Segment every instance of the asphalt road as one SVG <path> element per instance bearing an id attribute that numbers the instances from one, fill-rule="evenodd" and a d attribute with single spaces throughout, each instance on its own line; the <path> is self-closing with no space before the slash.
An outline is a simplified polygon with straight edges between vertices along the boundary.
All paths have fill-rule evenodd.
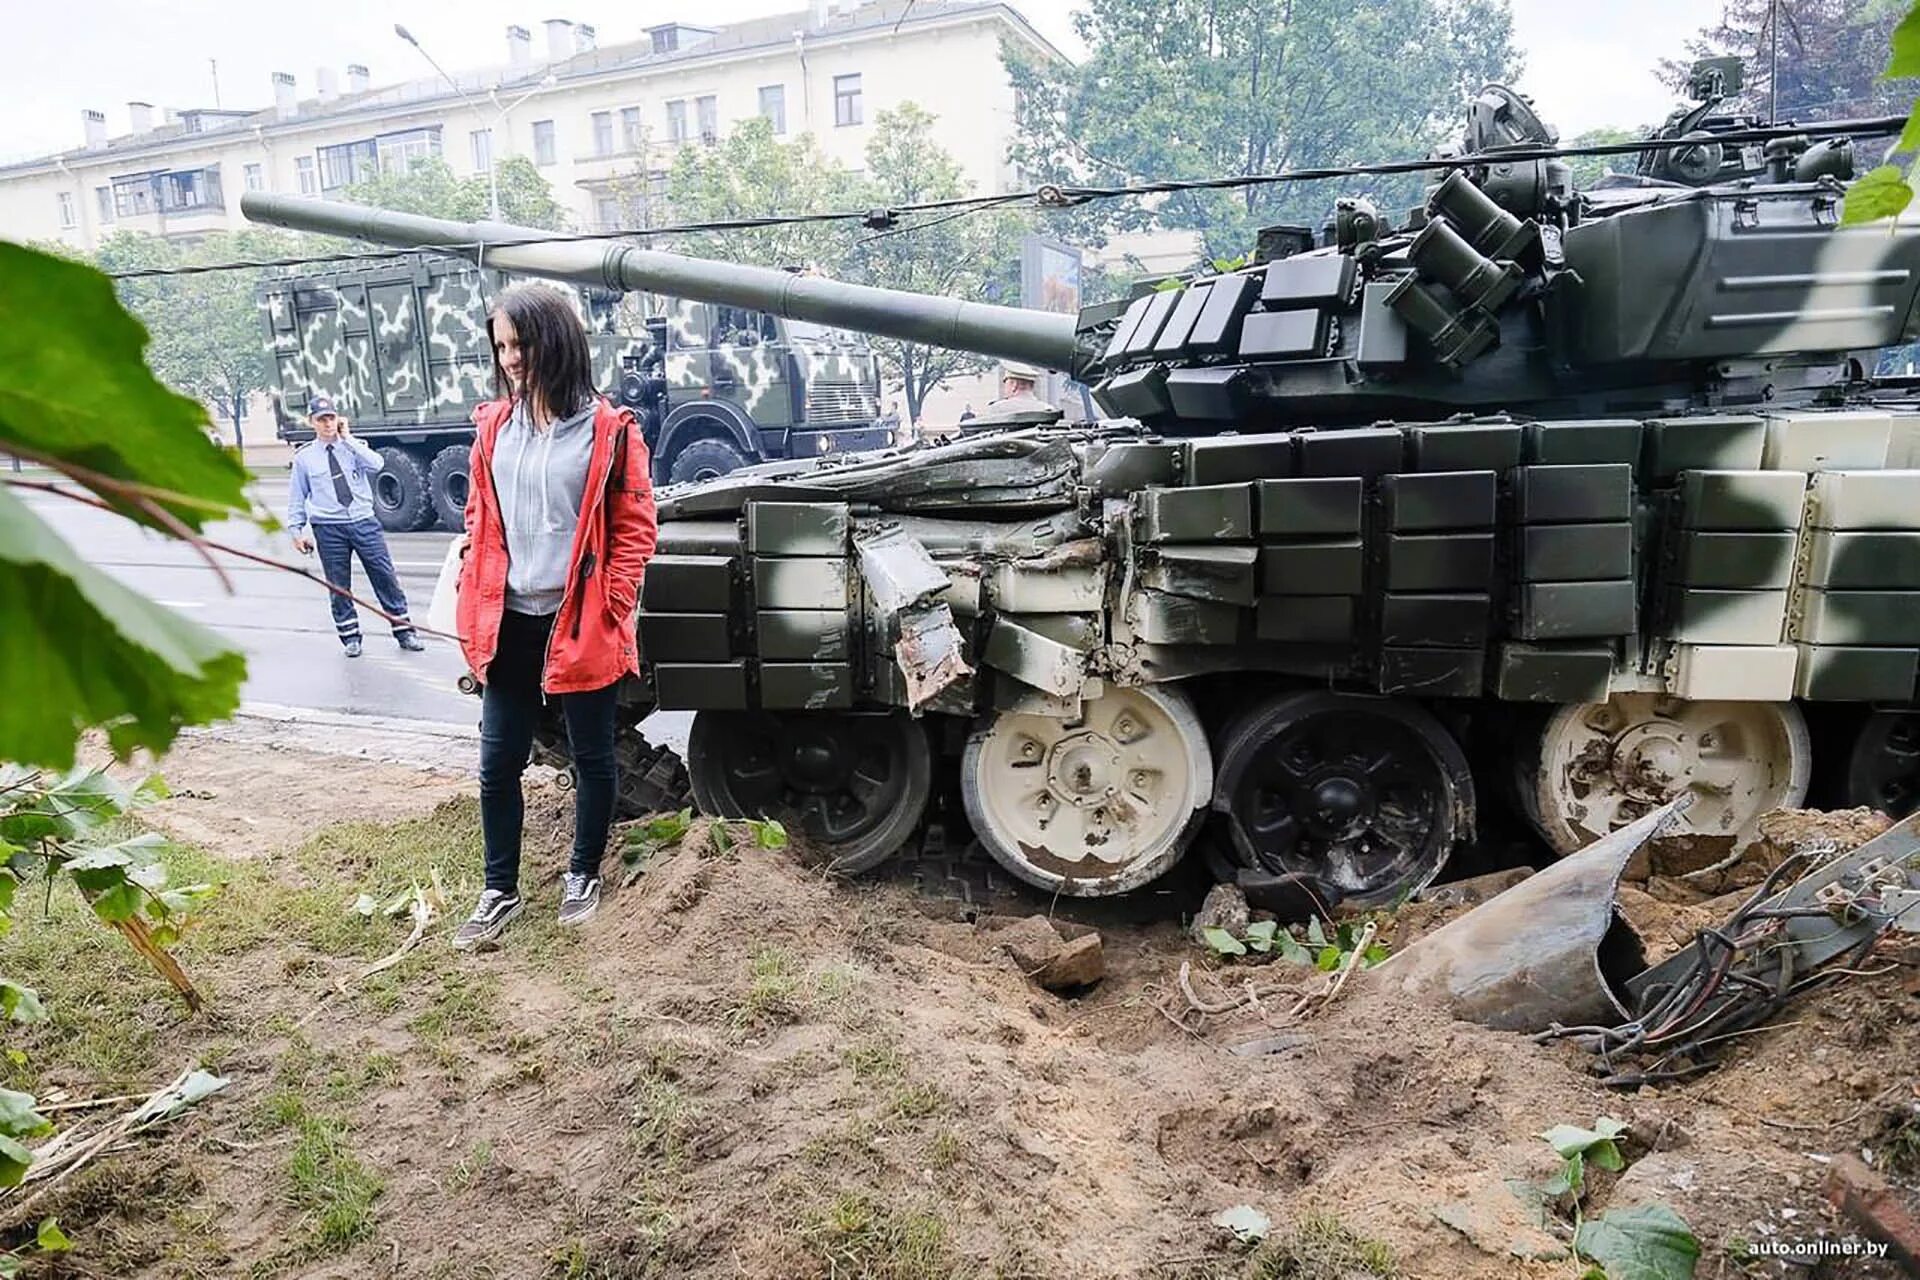
<path id="1" fill-rule="evenodd" d="M 230 592 L 191 548 L 115 516 L 50 494 L 20 493 L 86 560 L 154 599 L 223 634 L 247 653 L 248 669 L 242 705 L 286 719 L 304 710 L 473 727 L 478 723 L 479 701 L 456 688 L 466 666 L 454 642 L 426 635 L 424 653 L 400 651 L 383 619 L 363 608 L 364 655 L 348 660 L 335 634 L 325 587 L 285 571 L 225 556 L 216 557 L 232 583 Z M 388 533 L 388 542 L 415 621 L 425 622 L 451 533 Z M 320 575 L 317 556 L 299 556 L 285 533 L 267 534 L 245 522 L 226 521 L 207 530 L 210 538 Z M 255 498 L 278 516 L 285 511 L 287 476 L 274 471 L 256 478 Z M 656 716 L 648 735 L 683 747 L 687 716 Z M 356 561 L 353 591 L 369 601 L 374 595 Z"/>

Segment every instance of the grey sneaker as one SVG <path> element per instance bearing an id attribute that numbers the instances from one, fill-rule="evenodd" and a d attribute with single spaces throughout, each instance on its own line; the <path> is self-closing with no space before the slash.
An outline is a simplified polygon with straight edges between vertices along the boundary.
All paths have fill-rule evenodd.
<path id="1" fill-rule="evenodd" d="M 488 889 L 482 893 L 472 915 L 456 929 L 452 937 L 452 945 L 457 949 L 473 949 L 498 937 L 523 908 L 523 899 L 517 894 Z"/>
<path id="2" fill-rule="evenodd" d="M 569 872 L 564 875 L 562 896 L 558 919 L 558 923 L 564 926 L 582 924 L 594 915 L 599 904 L 601 892 L 600 878 Z"/>

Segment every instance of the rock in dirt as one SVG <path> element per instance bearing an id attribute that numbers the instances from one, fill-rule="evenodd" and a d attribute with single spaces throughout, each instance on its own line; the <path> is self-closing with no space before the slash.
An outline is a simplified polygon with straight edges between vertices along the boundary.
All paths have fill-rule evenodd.
<path id="1" fill-rule="evenodd" d="M 994 944 L 1006 951 L 1025 974 L 1033 976 L 1048 965 L 1067 944 L 1051 923 L 1043 917 L 1035 915 L 1010 919 L 999 917 L 991 927 L 983 928 Z"/>
<path id="2" fill-rule="evenodd" d="M 1088 986 L 1101 980 L 1105 975 L 1104 955 L 1102 941 L 1096 932 L 1067 942 L 1034 977 L 1041 986 L 1054 991 L 1063 991 Z"/>
<path id="3" fill-rule="evenodd" d="M 1541 1212 L 1537 1193 L 1504 1180 L 1492 1179 L 1475 1184 L 1463 1198 L 1432 1207 L 1433 1218 L 1462 1235 L 1472 1246 L 1492 1256 L 1545 1261 L 1567 1257 L 1567 1247 L 1541 1226 Z"/>
<path id="4" fill-rule="evenodd" d="M 1477 905 L 1520 883 L 1534 873 L 1529 867 L 1516 867 L 1429 887 L 1414 896 L 1417 901 L 1447 907 Z"/>
<path id="5" fill-rule="evenodd" d="M 1827 1197 L 1834 1206 L 1858 1224 L 1868 1237 L 1889 1247 L 1893 1258 L 1911 1273 L 1920 1272 L 1920 1223 L 1885 1179 L 1851 1154 L 1834 1156 L 1829 1167 Z"/>
<path id="6" fill-rule="evenodd" d="M 1667 1151 L 1652 1153 L 1634 1162 L 1617 1180 L 1606 1201 L 1608 1210 L 1664 1203 L 1683 1209 L 1686 1197 L 1694 1190 L 1699 1174 L 1699 1162 Z"/>
<path id="7" fill-rule="evenodd" d="M 1210 889 L 1188 928 L 1189 937 L 1198 945 L 1206 946 L 1205 930 L 1210 927 L 1217 927 L 1225 930 L 1236 938 L 1242 937 L 1250 922 L 1250 911 L 1245 895 L 1237 885 L 1221 883 Z"/>

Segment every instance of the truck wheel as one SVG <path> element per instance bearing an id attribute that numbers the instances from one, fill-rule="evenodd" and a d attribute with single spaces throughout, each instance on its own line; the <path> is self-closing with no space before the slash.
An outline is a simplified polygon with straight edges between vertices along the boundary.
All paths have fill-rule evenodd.
<path id="1" fill-rule="evenodd" d="M 726 441 L 713 439 L 699 439 L 690 442 L 673 455 L 667 469 L 667 483 L 677 484 L 709 480 L 728 473 L 748 464 L 748 459 L 732 444 Z"/>
<path id="2" fill-rule="evenodd" d="M 455 444 L 447 446 L 434 456 L 428 475 L 428 485 L 432 506 L 441 527 L 450 532 L 461 532 L 464 528 L 464 509 L 469 493 L 470 450 L 467 446 Z"/>
<path id="3" fill-rule="evenodd" d="M 433 519 L 433 509 L 429 498 L 427 477 L 419 459 L 407 451 L 397 447 L 388 447 L 380 451 L 384 469 L 374 477 L 371 488 L 376 516 L 385 530 L 397 532 L 415 531 L 422 528 Z"/>

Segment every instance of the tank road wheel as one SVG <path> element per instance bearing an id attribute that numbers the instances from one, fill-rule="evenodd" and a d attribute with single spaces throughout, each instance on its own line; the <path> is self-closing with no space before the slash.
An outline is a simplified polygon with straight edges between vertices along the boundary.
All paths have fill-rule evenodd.
<path id="1" fill-rule="evenodd" d="M 980 842 L 1011 874 L 1042 889 L 1083 897 L 1119 894 L 1147 883 L 1169 869 L 1187 848 L 1212 788 L 1212 756 L 1201 723 L 1186 695 L 1170 687 L 1110 687 L 1101 697 L 1085 702 L 1078 720 L 1008 712 L 995 713 L 971 734 L 961 763 L 964 808 Z"/>
<path id="2" fill-rule="evenodd" d="M 450 532 L 461 532 L 464 528 L 464 509 L 469 493 L 470 450 L 466 445 L 447 445 L 434 456 L 428 474 L 428 486 L 432 507 L 441 527 Z"/>
<path id="3" fill-rule="evenodd" d="M 1846 804 L 1871 806 L 1898 820 L 1920 808 L 1920 711 L 1880 711 L 1870 714 L 1856 739 L 1850 757 L 1846 785 Z"/>
<path id="4" fill-rule="evenodd" d="M 677 811 L 691 803 L 687 773 L 683 763 L 670 746 L 651 744 L 636 726 L 623 724 L 617 731 L 615 745 L 618 785 L 615 802 L 615 820 L 625 821 L 656 813 Z M 535 729 L 532 758 L 535 763 L 563 771 L 562 786 L 573 786 L 570 745 L 563 720 L 556 708 L 549 708 Z"/>
<path id="5" fill-rule="evenodd" d="M 896 851 L 920 822 L 931 788 L 931 752 L 923 726 L 903 714 L 865 715 L 702 711 L 695 715 L 688 746 L 690 780 L 696 807 L 708 816 L 736 818 L 776 818 L 803 834 L 814 851 L 826 856 L 829 871 L 851 875 L 871 869 Z"/>
<path id="6" fill-rule="evenodd" d="M 710 480 L 729 473 L 748 464 L 748 459 L 730 442 L 714 439 L 698 439 L 690 442 L 674 454 L 667 465 L 667 481 L 676 484 Z"/>
<path id="7" fill-rule="evenodd" d="M 1553 848 L 1564 856 L 1690 790 L 1695 799 L 1682 818 L 1687 829 L 1702 835 L 1729 835 L 1741 844 L 1752 836 L 1758 817 L 1772 808 L 1798 806 L 1806 799 L 1811 765 L 1809 733 L 1801 711 L 1790 703 L 1691 701 L 1658 694 L 1617 694 L 1604 703 L 1562 706 L 1547 722 L 1542 732 L 1531 796 L 1536 823 Z"/>
<path id="8" fill-rule="evenodd" d="M 413 531 L 425 528 L 433 519 L 434 513 L 429 495 L 427 475 L 418 458 L 404 449 L 391 446 L 380 450 L 384 468 L 372 478 L 371 490 L 376 517 L 385 530 L 397 532 Z"/>
<path id="9" fill-rule="evenodd" d="M 1302 874 L 1338 890 L 1342 901 L 1368 906 L 1389 904 L 1430 884 L 1446 862 L 1455 844 L 1473 832 L 1475 802 L 1469 764 L 1453 736 L 1424 709 L 1397 701 L 1312 690 L 1291 692 L 1254 707 L 1231 725 L 1224 736 L 1212 807 L 1224 813 L 1235 854 L 1243 866 L 1279 875 Z"/>

